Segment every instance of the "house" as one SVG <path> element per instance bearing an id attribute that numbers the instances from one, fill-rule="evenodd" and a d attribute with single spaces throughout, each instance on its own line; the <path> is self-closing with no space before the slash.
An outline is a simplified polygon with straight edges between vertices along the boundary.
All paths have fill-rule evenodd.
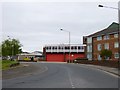
<path id="1" fill-rule="evenodd" d="M 89 61 L 90 60 L 102 60 L 101 56 L 100 55 L 101 50 L 107 49 L 112 51 L 112 55 L 110 59 L 109 57 L 108 60 L 118 60 L 119 58 L 119 42 L 120 38 L 119 33 L 119 24 L 114 22 L 110 25 L 110 26 L 104 29 L 92 34 L 88 36 L 82 38 L 86 39 L 86 41 L 83 40 L 83 43 L 86 43 L 86 55 Z"/>
<path id="2" fill-rule="evenodd" d="M 84 49 L 85 45 L 74 44 L 73 46 L 71 43 L 70 47 L 68 44 L 59 44 L 57 45 L 46 45 L 43 49 L 43 53 L 45 57 L 46 61 L 50 61 L 54 62 L 52 61 L 57 62 L 71 62 L 77 58 L 85 58 L 85 53 L 84 52 L 85 50 Z"/>

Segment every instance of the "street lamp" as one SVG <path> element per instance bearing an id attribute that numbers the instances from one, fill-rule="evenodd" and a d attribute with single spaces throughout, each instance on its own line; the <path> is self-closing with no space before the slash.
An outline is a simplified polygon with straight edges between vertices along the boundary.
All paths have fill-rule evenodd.
<path id="1" fill-rule="evenodd" d="M 111 7 L 100 5 L 98 5 L 98 7 L 102 7 L 106 8 L 117 9 L 118 10 L 120 8 Z"/>
<path id="2" fill-rule="evenodd" d="M 14 55 L 14 45 L 12 45 L 12 59 Z"/>
<path id="3" fill-rule="evenodd" d="M 70 31 L 65 30 L 61 28 L 61 29 L 59 30 L 64 31 L 69 33 L 69 64 L 70 62 L 70 56 L 71 50 L 70 39 Z"/>
<path id="4" fill-rule="evenodd" d="M 11 55 L 11 59 L 13 59 L 14 53 L 14 42 L 13 44 L 12 40 L 10 36 L 7 36 L 10 41 L 12 42 L 11 49 L 12 50 L 11 53 L 12 51 Z"/>
<path id="5" fill-rule="evenodd" d="M 119 45 L 118 52 L 119 56 L 118 60 L 120 60 L 120 9 L 118 8 L 106 6 L 100 5 L 98 5 L 98 7 L 102 7 L 107 8 L 118 10 L 118 20 L 119 24 L 118 31 L 118 41 Z M 119 1 L 119 3 L 120 3 L 120 2 Z M 120 5 L 119 4 L 119 6 L 120 6 Z"/>

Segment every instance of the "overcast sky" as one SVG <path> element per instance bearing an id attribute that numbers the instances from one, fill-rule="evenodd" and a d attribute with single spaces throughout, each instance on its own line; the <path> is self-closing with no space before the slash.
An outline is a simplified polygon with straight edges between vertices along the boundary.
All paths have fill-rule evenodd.
<path id="1" fill-rule="evenodd" d="M 83 35 L 84 36 L 89 35 L 93 33 L 103 29 L 107 27 L 113 22 L 118 22 L 118 11 L 113 9 L 101 8 L 98 7 L 99 3 L 100 4 L 107 6 L 118 7 L 118 1 L 110 2 L 99 2 L 95 1 L 93 2 L 5 2 L 1 4 L 0 5 L 0 10 L 2 10 L 0 17 L 2 17 L 2 24 L 0 23 L 2 26 L 2 33 L 1 31 L 3 37 L 2 38 L 3 40 L 7 38 L 7 36 L 11 36 L 9 37 L 14 38 L 21 40 L 20 41 L 23 46 L 23 51 L 31 51 L 29 52 L 36 51 L 42 51 L 43 46 L 47 44 L 64 44 L 68 43 L 68 34 L 69 33 L 60 31 L 60 27 L 71 32 L 71 44 L 82 44 Z"/>

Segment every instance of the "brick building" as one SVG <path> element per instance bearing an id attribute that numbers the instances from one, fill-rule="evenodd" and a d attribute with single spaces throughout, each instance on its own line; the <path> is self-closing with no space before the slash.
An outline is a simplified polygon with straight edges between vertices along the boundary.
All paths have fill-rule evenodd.
<path id="1" fill-rule="evenodd" d="M 119 58 L 119 39 L 120 39 L 118 31 L 119 31 L 119 24 L 114 22 L 110 25 L 110 26 L 103 30 L 97 32 L 88 36 L 84 37 L 83 38 L 83 43 L 86 44 L 87 48 L 86 46 L 86 55 L 89 61 L 90 60 L 102 60 L 101 56 L 100 55 L 101 50 L 107 49 L 112 51 L 112 55 L 111 58 L 106 58 L 109 60 L 118 60 Z"/>
<path id="2" fill-rule="evenodd" d="M 61 62 L 67 62 L 67 61 L 71 62 L 77 58 L 85 58 L 85 53 L 84 52 L 85 50 L 84 49 L 85 45 L 78 45 L 74 44 L 76 45 L 70 45 L 70 46 L 67 44 L 63 44 L 65 45 L 46 45 L 43 49 L 43 51 L 45 58 L 46 61 L 50 61 Z M 69 50 L 70 52 L 70 58 L 69 55 Z"/>

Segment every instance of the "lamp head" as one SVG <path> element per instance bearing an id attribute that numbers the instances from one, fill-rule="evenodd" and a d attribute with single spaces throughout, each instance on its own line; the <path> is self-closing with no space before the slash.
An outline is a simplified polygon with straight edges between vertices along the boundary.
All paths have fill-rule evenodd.
<path id="1" fill-rule="evenodd" d="M 62 27 L 60 30 L 63 31 Z"/>
<path id="2" fill-rule="evenodd" d="M 98 7 L 103 7 L 103 5 L 98 5 Z"/>

